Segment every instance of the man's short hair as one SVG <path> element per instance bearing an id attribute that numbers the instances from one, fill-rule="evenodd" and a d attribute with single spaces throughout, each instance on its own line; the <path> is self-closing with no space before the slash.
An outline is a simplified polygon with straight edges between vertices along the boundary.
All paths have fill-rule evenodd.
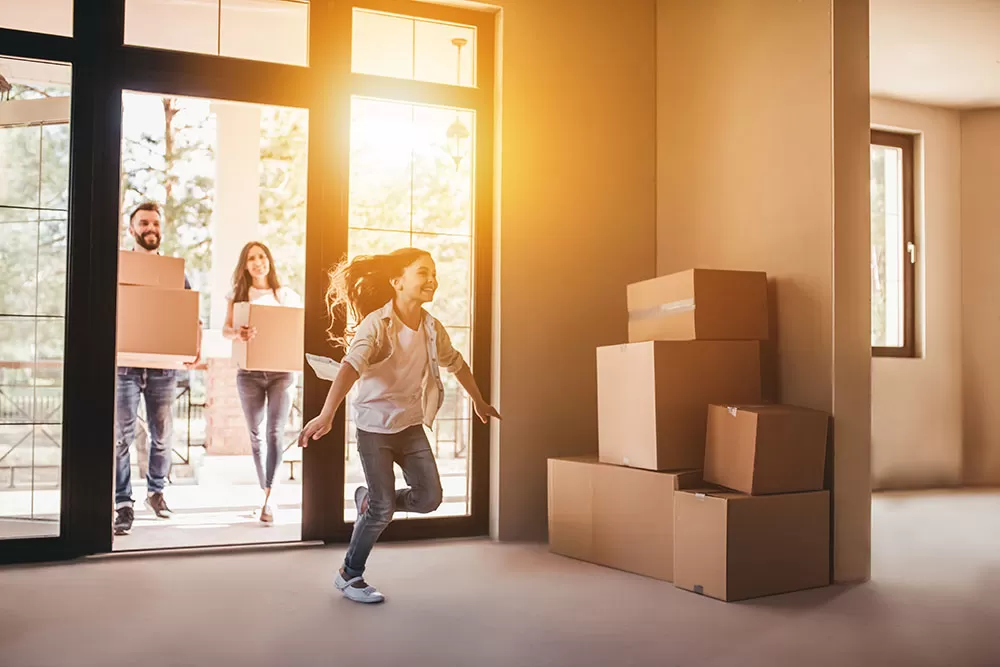
<path id="1" fill-rule="evenodd" d="M 157 203 L 152 201 L 144 201 L 136 206 L 132 211 L 129 217 L 129 223 L 132 224 L 136 215 L 142 211 L 151 211 L 157 213 L 162 218 L 161 206 Z"/>

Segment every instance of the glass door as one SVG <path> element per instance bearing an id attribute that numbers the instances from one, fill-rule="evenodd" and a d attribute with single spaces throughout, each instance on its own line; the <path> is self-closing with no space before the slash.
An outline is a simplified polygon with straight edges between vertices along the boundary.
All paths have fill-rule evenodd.
<path id="1" fill-rule="evenodd" d="M 346 221 L 348 257 L 390 252 L 407 246 L 428 250 L 437 265 L 439 289 L 428 310 L 447 327 L 453 342 L 472 367 L 480 387 L 488 391 L 491 221 L 492 15 L 406 2 L 365 2 L 351 8 L 351 61 L 347 159 L 348 183 Z M 488 509 L 488 428 L 474 422 L 471 402 L 453 377 L 445 373 L 445 402 L 428 437 L 440 471 L 444 498 L 438 509 L 427 515 L 397 514 L 385 535 L 390 539 L 486 533 Z M 356 518 L 354 491 L 364 481 L 348 399 L 344 437 L 343 524 L 349 529 Z M 397 489 L 406 485 L 400 468 L 395 468 Z"/>

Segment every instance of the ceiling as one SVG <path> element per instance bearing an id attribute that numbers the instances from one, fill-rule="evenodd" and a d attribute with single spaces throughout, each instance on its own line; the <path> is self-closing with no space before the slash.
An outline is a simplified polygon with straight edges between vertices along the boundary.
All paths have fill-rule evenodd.
<path id="1" fill-rule="evenodd" d="M 1000 0 L 871 0 L 871 95 L 941 106 L 960 108 L 1000 107 Z"/>

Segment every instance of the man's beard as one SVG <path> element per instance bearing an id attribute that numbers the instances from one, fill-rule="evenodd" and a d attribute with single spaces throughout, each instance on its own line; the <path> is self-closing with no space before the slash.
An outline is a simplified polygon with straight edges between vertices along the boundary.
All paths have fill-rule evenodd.
<path id="1" fill-rule="evenodd" d="M 146 234 L 138 235 L 135 238 L 136 242 L 143 248 L 148 251 L 156 251 L 160 246 L 161 239 L 159 234 L 152 232 L 147 232 Z"/>

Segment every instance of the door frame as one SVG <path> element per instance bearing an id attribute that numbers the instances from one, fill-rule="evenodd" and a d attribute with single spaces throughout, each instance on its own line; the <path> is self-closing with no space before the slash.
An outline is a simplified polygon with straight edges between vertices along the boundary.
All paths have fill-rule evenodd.
<path id="1" fill-rule="evenodd" d="M 496 14 L 491 11 L 480 11 L 412 0 L 355 0 L 335 4 L 332 42 L 341 45 L 341 52 L 330 61 L 335 64 L 338 89 L 347 92 L 336 96 L 335 120 L 337 172 L 338 201 L 331 227 L 341 257 L 346 256 L 349 231 L 350 119 L 352 97 L 359 96 L 409 103 L 433 105 L 475 110 L 476 116 L 473 234 L 473 304 L 470 366 L 485 399 L 490 400 L 492 327 L 494 108 Z M 352 13 L 355 8 L 475 27 L 477 31 L 476 68 L 476 88 L 389 78 L 351 72 Z M 470 513 L 464 516 L 417 518 L 391 522 L 380 538 L 384 541 L 481 536 L 489 534 L 490 472 L 490 428 L 473 416 L 470 451 Z M 344 521 L 344 501 L 339 497 L 330 507 L 333 513 L 329 525 L 328 542 L 347 542 L 350 538 L 354 523 Z M 340 409 L 328 439 L 330 449 L 345 452 L 344 411 Z M 340 455 L 332 472 L 336 480 L 345 480 L 345 458 Z M 336 322 L 335 333 L 342 332 L 346 322 Z"/>
<path id="2" fill-rule="evenodd" d="M 305 350 L 335 354 L 326 339 L 325 295 L 328 269 L 347 254 L 350 121 L 350 96 L 362 94 L 406 101 L 477 109 L 472 343 L 474 376 L 488 399 L 492 335 L 493 95 L 496 13 L 404 0 L 314 1 L 309 4 L 309 67 L 136 47 L 124 45 L 125 0 L 74 0 L 73 38 L 0 29 L 0 56 L 64 62 L 72 66 L 70 142 L 70 179 L 60 536 L 0 540 L 0 563 L 54 560 L 112 552 L 113 448 L 103 445 L 113 441 L 117 272 L 122 109 L 121 94 L 125 90 L 301 108 L 309 111 L 306 235 Z M 354 7 L 477 26 L 477 89 L 351 74 L 351 18 Z M 347 542 L 353 525 L 344 521 L 343 483 L 329 485 L 329 479 L 344 480 L 345 422 L 342 408 L 328 437 L 303 452 L 302 541 Z M 389 540 L 486 535 L 489 515 L 489 427 L 473 420 L 471 451 L 471 515 L 393 522 L 384 535 Z M 318 414 L 329 386 L 307 370 L 304 374 L 303 418 Z"/>

